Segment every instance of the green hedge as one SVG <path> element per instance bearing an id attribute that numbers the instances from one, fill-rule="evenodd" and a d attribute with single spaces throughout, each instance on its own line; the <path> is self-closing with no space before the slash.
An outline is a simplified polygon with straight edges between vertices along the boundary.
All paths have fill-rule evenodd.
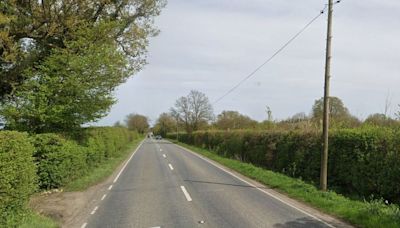
<path id="1" fill-rule="evenodd" d="M 34 149 L 29 141 L 28 134 L 8 131 L 0 131 L 0 227 L 5 227 L 10 226 L 9 220 L 24 211 L 30 196 L 36 189 L 35 180 L 36 182 L 36 171 L 32 156 Z"/>
<path id="2" fill-rule="evenodd" d="M 0 131 L 0 227 L 13 227 L 26 210 L 26 205 L 32 193 L 39 188 L 44 189 L 58 188 L 65 186 L 68 182 L 80 177 L 93 168 L 105 163 L 108 159 L 121 156 L 124 148 L 130 142 L 140 136 L 136 133 L 125 128 L 103 127 L 98 128 L 87 128 L 78 133 L 74 133 L 76 138 L 49 133 L 45 134 L 29 135 L 25 133 L 14 132 L 10 131 Z"/>
<path id="3" fill-rule="evenodd" d="M 86 149 L 73 141 L 67 140 L 56 134 L 39 134 L 34 136 L 33 137 L 33 141 L 36 151 L 34 155 L 38 168 L 37 174 L 39 179 L 39 187 L 42 189 L 50 189 L 59 187 L 64 185 L 70 181 L 84 174 L 87 170 L 86 157 Z"/>
<path id="4" fill-rule="evenodd" d="M 101 127 L 97 128 L 88 128 L 79 133 L 76 140 L 55 134 L 40 134 L 32 136 L 36 151 L 34 156 L 38 165 L 39 188 L 44 189 L 60 188 L 70 181 L 82 176 L 93 167 L 100 165 L 112 157 L 116 157 L 120 156 L 123 149 L 129 142 L 138 137 L 138 134 L 125 128 Z"/>
<path id="5" fill-rule="evenodd" d="M 398 130 L 378 128 L 366 128 L 334 131 L 330 133 L 328 181 L 330 188 L 342 193 L 368 198 L 373 195 L 376 199 L 382 197 L 392 202 L 400 203 L 400 134 Z M 316 184 L 319 183 L 320 161 L 320 156 L 322 148 L 321 134 L 316 132 L 285 132 L 281 131 L 269 132 L 241 131 L 212 131 L 208 132 L 196 132 L 192 134 L 180 134 L 179 139 L 182 142 L 211 150 L 220 155 L 250 163 Z M 170 136 L 175 139 L 175 134 Z"/>

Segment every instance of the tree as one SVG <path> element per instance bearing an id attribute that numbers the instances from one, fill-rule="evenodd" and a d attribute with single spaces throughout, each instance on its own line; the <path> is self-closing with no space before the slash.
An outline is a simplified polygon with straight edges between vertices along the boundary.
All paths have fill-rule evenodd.
<path id="1" fill-rule="evenodd" d="M 243 129 L 254 128 L 257 126 L 258 122 L 254 120 L 247 116 L 243 115 L 236 111 L 222 111 L 222 113 L 217 116 L 217 120 L 215 124 L 218 129 L 226 130 L 231 129 Z"/>
<path id="2" fill-rule="evenodd" d="M 396 115 L 399 120 L 400 120 L 400 110 L 394 115 Z M 400 104 L 398 105 L 399 107 L 400 109 Z"/>
<path id="3" fill-rule="evenodd" d="M 122 125 L 120 121 L 116 121 L 113 126 L 116 127 L 120 127 L 121 128 L 125 127 L 123 124 Z"/>
<path id="4" fill-rule="evenodd" d="M 69 124 L 75 127 L 88 122 L 94 121 L 104 116 L 114 102 L 112 94 L 116 86 L 122 83 L 131 75 L 141 70 L 145 63 L 146 51 L 149 37 L 157 34 L 157 30 L 153 28 L 153 18 L 158 15 L 164 4 L 164 0 L 126 0 L 120 1 L 98 0 L 67 1 L 51 0 L 49 1 L 0 1 L 0 8 L 0 115 L 4 117 L 9 128 L 40 132 L 56 129 L 61 130 L 68 129 Z"/>
<path id="5" fill-rule="evenodd" d="M 177 125 L 176 121 L 174 117 L 167 113 L 162 113 L 157 120 L 153 130 L 156 133 L 154 134 L 158 134 L 164 137 L 170 132 L 176 130 L 177 126 Z"/>
<path id="6" fill-rule="evenodd" d="M 143 134 L 148 131 L 149 127 L 149 122 L 147 117 L 139 114 L 130 114 L 126 117 L 125 121 L 127 126 L 129 130 L 134 130 L 140 133 L 141 134 Z"/>
<path id="7" fill-rule="evenodd" d="M 177 118 L 179 122 L 183 123 L 187 132 L 190 133 L 194 131 L 199 130 L 200 126 L 205 124 L 212 120 L 213 116 L 213 110 L 208 98 L 207 98 L 205 94 L 198 91 L 192 90 L 186 97 L 182 97 L 177 100 L 175 104 L 175 107 L 171 108 L 171 115 L 176 118 Z"/>
<path id="8" fill-rule="evenodd" d="M 360 121 L 355 117 L 351 115 L 348 109 L 344 106 L 343 101 L 336 97 L 330 97 L 329 101 L 330 119 L 331 125 L 335 127 L 355 127 L 360 125 Z M 319 124 L 322 120 L 323 112 L 323 98 L 320 99 L 315 101 L 315 102 L 312 108 L 312 112 L 311 115 L 313 120 Z"/>
<path id="9" fill-rule="evenodd" d="M 376 113 L 368 116 L 364 123 L 367 124 L 378 126 L 384 126 L 388 127 L 398 125 L 398 121 L 396 121 L 396 120 L 386 116 L 385 114 Z"/>
<path id="10" fill-rule="evenodd" d="M 347 118 L 350 114 L 348 110 L 344 105 L 341 99 L 340 99 L 336 97 L 330 97 L 329 102 L 330 103 L 329 110 L 330 118 L 335 118 L 339 119 L 343 118 Z M 315 102 L 312 108 L 312 117 L 316 119 L 322 119 L 323 113 L 323 98 L 320 99 L 315 101 Z"/>

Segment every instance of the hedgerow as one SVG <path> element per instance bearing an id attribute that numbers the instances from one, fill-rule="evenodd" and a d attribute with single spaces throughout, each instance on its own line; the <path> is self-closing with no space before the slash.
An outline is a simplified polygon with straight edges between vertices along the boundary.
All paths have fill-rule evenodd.
<path id="1" fill-rule="evenodd" d="M 330 135 L 329 150 L 328 183 L 331 189 L 354 196 L 368 198 L 372 196 L 376 198 L 383 198 L 391 202 L 400 203 L 400 146 L 400 132 L 394 129 L 376 128 L 364 128 L 360 129 L 349 129 L 333 131 Z M 300 178 L 310 183 L 319 184 L 320 159 L 322 147 L 321 136 L 320 132 L 278 131 L 259 132 L 255 131 L 209 131 L 207 132 L 195 132 L 191 134 L 179 134 L 179 141 L 189 144 L 208 149 L 218 154 L 229 158 L 233 158 L 275 171 L 280 172 L 292 177 Z M 175 139 L 175 134 L 170 136 Z"/>
<path id="2" fill-rule="evenodd" d="M 34 156 L 38 166 L 39 187 L 42 189 L 49 189 L 62 187 L 67 183 L 83 175 L 92 168 L 102 164 L 112 157 L 118 157 L 123 149 L 129 142 L 138 137 L 137 133 L 124 128 L 102 127 L 97 128 L 88 128 L 81 131 L 77 140 L 51 133 L 45 134 L 40 134 L 32 136 L 36 151 Z"/>
<path id="3" fill-rule="evenodd" d="M 26 206 L 30 196 L 36 189 L 35 180 L 36 182 L 36 171 L 32 156 L 34 149 L 30 142 L 27 134 L 23 133 L 8 131 L 0 131 L 0 227 L 5 227 L 10 226 L 11 219 L 24 212 Z"/>

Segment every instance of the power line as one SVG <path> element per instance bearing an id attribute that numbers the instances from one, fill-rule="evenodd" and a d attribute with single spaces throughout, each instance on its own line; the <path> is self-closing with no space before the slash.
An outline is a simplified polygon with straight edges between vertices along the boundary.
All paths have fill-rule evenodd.
<path id="1" fill-rule="evenodd" d="M 274 58 L 281 52 L 291 43 L 298 37 L 314 22 L 323 14 L 324 14 L 328 6 L 326 3 L 325 6 L 319 13 L 319 14 L 310 21 L 298 32 L 291 38 L 280 48 L 269 58 L 243 79 L 233 87 L 220 97 L 212 103 L 214 104 L 218 103 L 220 101 L 235 90 L 246 81 L 253 76 L 257 72 L 265 65 L 271 61 Z M 335 1 L 335 5 L 339 3 L 343 0 L 339 0 Z"/>

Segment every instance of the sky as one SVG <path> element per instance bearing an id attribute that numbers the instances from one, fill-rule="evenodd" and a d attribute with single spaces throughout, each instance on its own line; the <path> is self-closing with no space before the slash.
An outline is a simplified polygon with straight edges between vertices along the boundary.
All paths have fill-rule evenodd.
<path id="1" fill-rule="evenodd" d="M 160 113 L 169 111 L 179 97 L 187 95 L 190 90 L 197 90 L 206 94 L 212 103 L 255 69 L 266 60 L 323 9 L 328 0 L 305 0 L 301 1 L 285 0 L 170 0 L 161 15 L 155 20 L 155 25 L 161 32 L 157 37 L 151 38 L 148 50 L 148 63 L 141 72 L 133 76 L 116 90 L 115 95 L 118 101 L 111 109 L 109 114 L 95 125 L 111 125 L 118 121 L 123 121 L 126 115 L 133 113 L 147 115 L 153 123 Z M 370 114 L 384 112 L 386 103 L 390 104 L 389 114 L 393 116 L 400 108 L 400 19 L 400 0 L 344 0 L 335 6 L 333 24 L 331 96 L 339 97 L 352 114 L 363 120 Z M 233 92 L 217 103 L 213 104 L 215 115 L 224 110 L 234 110 L 260 121 L 267 118 L 266 105 L 271 108 L 274 119 L 281 120 L 300 112 L 310 113 L 313 102 L 323 96 L 327 14 L 325 14 L 313 23 L 306 31 L 270 62 Z"/>

